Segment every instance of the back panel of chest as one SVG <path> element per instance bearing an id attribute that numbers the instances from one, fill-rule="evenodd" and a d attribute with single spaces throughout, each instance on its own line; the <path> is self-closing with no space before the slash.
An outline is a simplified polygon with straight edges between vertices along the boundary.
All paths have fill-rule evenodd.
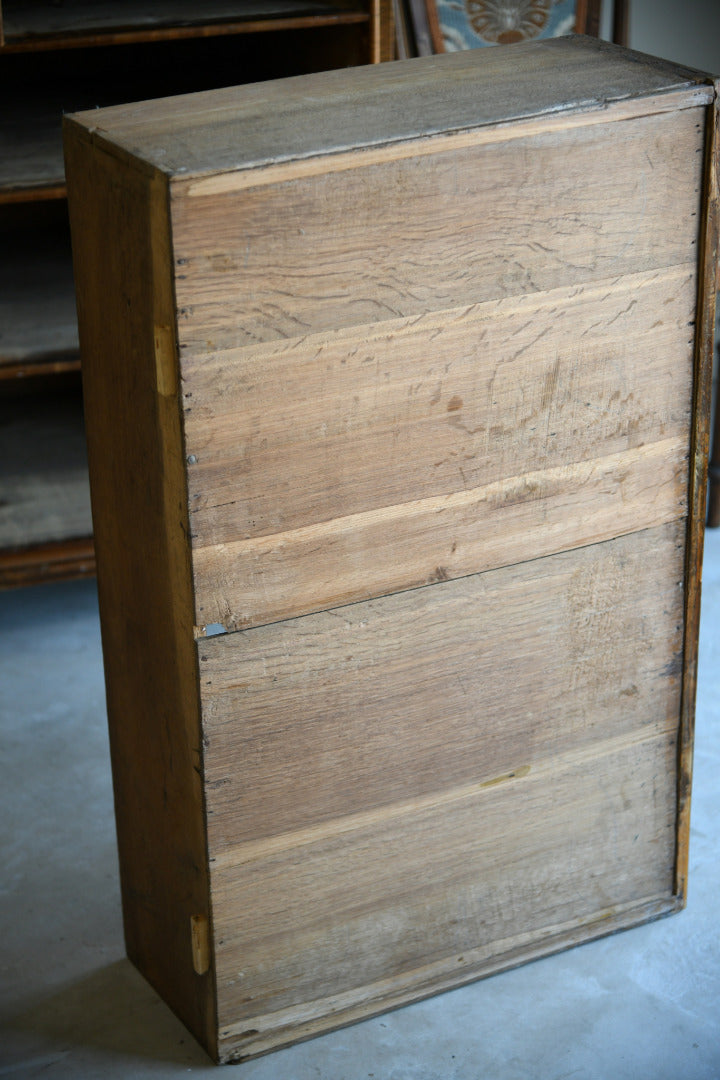
<path id="1" fill-rule="evenodd" d="M 676 908 L 685 892 L 688 807 L 714 249 L 714 87 L 684 70 L 576 38 L 476 56 L 460 55 L 93 112 L 67 122 L 67 144 L 127 943 L 132 958 L 219 1061 L 248 1056 Z"/>

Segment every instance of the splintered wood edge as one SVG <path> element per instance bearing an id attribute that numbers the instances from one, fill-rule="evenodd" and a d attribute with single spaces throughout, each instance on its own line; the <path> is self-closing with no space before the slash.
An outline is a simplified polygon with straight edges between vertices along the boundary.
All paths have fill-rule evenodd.
<path id="1" fill-rule="evenodd" d="M 695 702 L 696 697 L 701 587 L 710 427 L 711 402 L 719 223 L 718 200 L 718 140 L 720 80 L 708 83 L 714 91 L 714 97 L 708 109 L 706 125 L 703 218 L 700 227 L 698 260 L 699 272 L 696 322 L 693 404 L 694 423 L 692 432 L 688 529 L 685 584 L 686 594 L 684 635 L 685 642 L 678 757 L 677 841 L 675 873 L 675 891 L 681 904 L 686 902 L 688 865 Z"/>
<path id="2" fill-rule="evenodd" d="M 676 899 L 665 896 L 649 896 L 609 908 L 569 922 L 545 928 L 545 934 L 531 931 L 502 943 L 502 949 L 494 959 L 474 961 L 473 954 L 463 953 L 468 965 L 465 970 L 449 973 L 442 969 L 446 962 L 427 966 L 422 973 L 414 972 L 412 985 L 398 985 L 398 980 L 391 979 L 364 989 L 362 1000 L 356 992 L 308 1003 L 300 1019 L 294 1009 L 260 1018 L 260 1024 L 267 1022 L 268 1028 L 245 1030 L 247 1020 L 220 1026 L 218 1062 L 224 1064 L 240 1063 L 385 1013 L 557 953 L 675 913 L 682 906 Z"/>
<path id="3" fill-rule="evenodd" d="M 540 115 L 516 118 L 500 123 L 491 123 L 454 132 L 425 134 L 372 145 L 359 146 L 350 150 L 324 150 L 315 155 L 285 160 L 251 162 L 236 169 L 201 175 L 183 175 L 180 171 L 169 173 L 173 191 L 184 197 L 198 197 L 220 195 L 309 177 L 382 164 L 419 156 L 452 152 L 471 146 L 491 145 L 560 130 L 564 131 L 708 105 L 713 101 L 712 88 L 704 84 L 671 89 L 643 97 L 607 102 L 594 102 L 560 108 Z M 103 130 L 92 129 L 98 138 L 103 138 Z"/>

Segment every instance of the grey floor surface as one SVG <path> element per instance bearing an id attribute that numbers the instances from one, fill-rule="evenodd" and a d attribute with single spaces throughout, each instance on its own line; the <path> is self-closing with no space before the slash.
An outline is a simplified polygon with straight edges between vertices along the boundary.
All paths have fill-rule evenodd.
<path id="1" fill-rule="evenodd" d="M 250 1080 L 556 1080 L 720 1080 L 720 530 L 706 536 L 689 901 L 683 913 L 566 952 L 240 1066 L 215 1067 L 125 959 L 123 951 L 96 594 L 93 581 L 0 593 L 0 971 L 0 1076 L 83 1078 L 173 1078 L 188 1074 Z"/>

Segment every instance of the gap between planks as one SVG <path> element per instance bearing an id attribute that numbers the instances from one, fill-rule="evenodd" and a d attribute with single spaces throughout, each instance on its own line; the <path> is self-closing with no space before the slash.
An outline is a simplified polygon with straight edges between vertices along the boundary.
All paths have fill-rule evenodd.
<path id="1" fill-rule="evenodd" d="M 588 284 L 563 285 L 541 291 L 507 296 L 449 308 L 436 309 L 426 313 L 400 316 L 376 322 L 317 331 L 313 333 L 214 350 L 202 355 L 192 354 L 182 360 L 181 377 L 186 384 L 197 369 L 207 379 L 215 372 L 226 372 L 230 366 L 239 363 L 261 364 L 271 362 L 285 362 L 297 352 L 300 356 L 347 343 L 349 348 L 360 341 L 367 348 L 377 341 L 428 334 L 455 325 L 469 329 L 476 325 L 526 313 L 530 319 L 573 302 L 589 304 L 597 300 L 609 300 L 613 295 L 623 299 L 641 289 L 653 289 L 672 286 L 676 292 L 695 280 L 697 268 L 691 254 L 686 262 L 613 276 Z"/>
<path id="2" fill-rule="evenodd" d="M 210 858 L 211 877 L 224 870 L 265 860 L 292 850 L 317 844 L 393 821 L 414 817 L 418 814 L 477 799 L 502 784 L 512 782 L 521 784 L 529 777 L 534 784 L 544 777 L 549 780 L 561 772 L 570 771 L 579 764 L 598 760 L 644 744 L 672 736 L 677 728 L 675 716 L 639 732 L 626 734 L 551 756 L 531 765 L 525 763 L 505 773 L 451 789 L 348 815 L 320 824 L 262 839 L 243 842 Z"/>
<path id="3" fill-rule="evenodd" d="M 195 575 L 208 576 L 204 556 L 214 565 L 218 551 L 230 565 L 243 558 L 259 563 L 281 557 L 293 558 L 293 549 L 313 553 L 322 545 L 331 556 L 334 544 L 341 543 L 344 535 L 357 535 L 361 530 L 378 531 L 405 521 L 451 516 L 485 507 L 500 511 L 527 503 L 529 493 L 536 492 L 530 501 L 546 506 L 562 490 L 564 499 L 555 528 L 562 531 L 562 550 L 576 550 L 676 521 L 686 513 L 686 503 L 667 498 L 666 462 L 685 462 L 688 451 L 685 437 L 674 437 L 615 454 L 505 478 L 477 488 L 379 508 L 283 532 L 194 550 Z M 620 483 L 616 478 L 634 468 L 655 470 L 661 479 L 654 498 L 644 505 L 644 517 L 639 525 L 636 513 L 624 518 L 618 512 L 604 531 L 596 522 L 592 530 L 585 515 L 582 530 L 576 537 L 569 536 L 566 515 L 567 503 L 590 482 Z M 535 554 L 518 560 L 512 537 L 506 535 L 499 551 L 475 563 L 472 569 L 444 567 L 447 581 L 469 577 L 519 562 L 530 563 L 556 553 L 559 545 L 549 542 L 554 538 L 553 523 L 543 520 L 547 541 L 536 545 Z M 195 640 L 284 621 L 287 616 L 249 623 L 238 614 L 220 621 L 193 626 Z M 363 602 L 376 595 L 354 588 L 351 599 L 331 603 L 332 611 Z M 435 584 L 427 580 L 411 582 L 393 581 L 391 592 L 405 592 Z M 303 617 L 316 609 L 307 605 L 289 617 Z M 489 538 L 480 530 L 477 540 L 485 546 Z M 659 496 L 666 495 L 657 509 L 653 508 Z M 431 565 L 433 552 L 427 552 L 425 561 Z M 265 595 L 262 581 L 258 589 Z"/>

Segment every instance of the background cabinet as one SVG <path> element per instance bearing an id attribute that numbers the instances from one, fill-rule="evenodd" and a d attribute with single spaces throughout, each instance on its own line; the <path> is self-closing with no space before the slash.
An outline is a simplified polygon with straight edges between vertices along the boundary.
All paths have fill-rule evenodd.
<path id="1" fill-rule="evenodd" d="M 95 572 L 83 427 L 80 371 L 60 126 L 63 112 L 390 59 L 393 49 L 390 0 L 109 0 L 0 0 L 0 99 L 5 103 L 0 123 L 0 586 L 34 583 L 45 579 L 83 576 Z"/>

